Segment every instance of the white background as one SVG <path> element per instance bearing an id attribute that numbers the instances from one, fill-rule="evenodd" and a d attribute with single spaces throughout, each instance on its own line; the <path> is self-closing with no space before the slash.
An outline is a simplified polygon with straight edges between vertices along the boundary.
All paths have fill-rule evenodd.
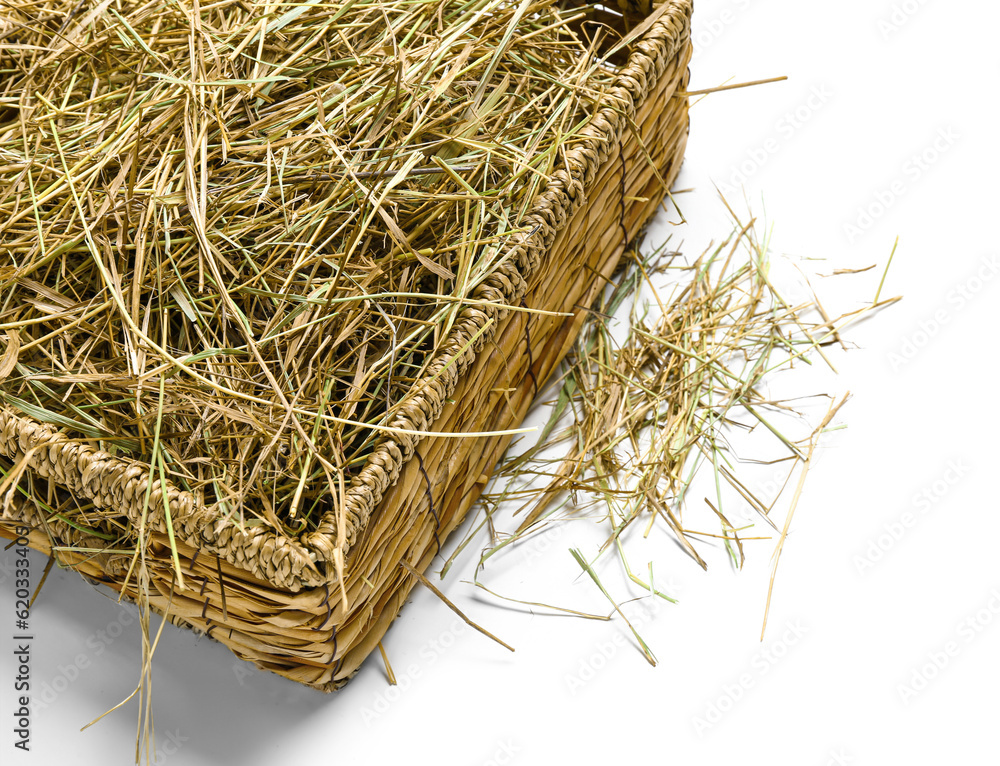
<path id="1" fill-rule="evenodd" d="M 342 693 L 323 695 L 240 663 L 222 646 L 168 626 L 155 658 L 154 705 L 160 764 L 364 763 L 469 764 L 629 763 L 878 764 L 996 763 L 1000 632 L 1000 573 L 993 557 L 1000 526 L 996 493 L 996 329 L 1000 324 L 1000 278 L 987 265 L 1000 256 L 995 231 L 999 161 L 997 88 L 1000 4 L 981 0 L 848 0 L 831 4 L 789 0 L 699 0 L 696 11 L 692 89 L 787 74 L 788 82 L 711 95 L 694 107 L 688 156 L 677 187 L 695 190 L 678 198 L 689 224 L 676 227 L 677 213 L 659 218 L 648 241 L 679 246 L 692 258 L 729 232 L 730 223 L 712 184 L 728 189 L 736 211 L 772 223 L 774 257 L 786 254 L 808 273 L 831 313 L 848 312 L 871 300 L 897 234 L 901 239 L 882 296 L 904 295 L 904 301 L 849 330 L 850 353 L 834 353 L 838 378 L 799 371 L 780 377 L 782 392 L 853 392 L 808 480 L 779 569 L 768 633 L 759 641 L 773 541 L 748 543 L 748 563 L 738 573 L 720 548 L 702 549 L 711 566 L 707 574 L 669 544 L 655 551 L 657 578 L 681 603 L 631 611 L 660 664 L 651 668 L 617 622 L 534 615 L 482 599 L 469 584 L 474 560 L 463 558 L 441 586 L 467 613 L 518 649 L 513 655 L 468 629 L 455 632 L 453 615 L 427 591 L 418 589 L 384 642 L 401 685 L 390 690 L 377 654 Z M 34 715 L 30 755 L 13 750 L 11 641 L 0 640 L 0 748 L 4 764 L 130 763 L 137 719 L 134 705 L 81 733 L 80 727 L 125 697 L 138 680 L 140 634 L 129 613 L 70 573 L 53 571 L 32 612 L 34 680 L 64 689 Z M 595 532 L 579 523 L 537 545 L 499 559 L 482 580 L 509 595 L 605 613 L 607 607 L 565 550 L 594 545 Z M 12 577 L 0 571 L 0 636 L 12 632 Z M 879 264 L 866 274 L 833 279 L 815 275 Z M 81 652 L 90 663 L 81 673 L 63 672 Z M 882 543 L 881 559 L 859 571 L 872 546 Z M 900 689 L 929 676 L 918 694 L 903 696 Z M 941 670 L 928 664 L 952 643 Z M 879 210 L 894 186 L 904 192 Z M 898 535 L 905 513 L 914 523 Z M 911 160 L 927 153 L 923 170 Z"/>

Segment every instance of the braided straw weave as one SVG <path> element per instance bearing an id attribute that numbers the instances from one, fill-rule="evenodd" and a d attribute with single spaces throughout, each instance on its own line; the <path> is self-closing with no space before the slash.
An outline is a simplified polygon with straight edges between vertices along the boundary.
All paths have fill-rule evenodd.
<path id="1" fill-rule="evenodd" d="M 687 87 L 692 0 L 668 0 L 654 9 L 649 3 L 618 0 L 627 21 L 640 25 L 609 95 L 533 204 L 526 229 L 504 265 L 475 290 L 476 305 L 464 307 L 423 377 L 415 383 L 389 426 L 407 432 L 383 438 L 347 487 L 342 507 L 326 513 L 317 529 L 295 540 L 262 526 L 242 528 L 218 519 L 190 493 L 154 480 L 148 504 L 150 605 L 177 623 L 206 633 L 260 667 L 326 691 L 343 684 L 377 645 L 415 583 L 400 561 L 423 571 L 475 501 L 511 436 L 464 438 L 422 437 L 414 432 L 498 431 L 518 426 L 542 383 L 566 354 L 583 321 L 583 312 L 616 269 L 621 253 L 655 211 L 680 168 L 688 129 Z M 125 524 L 139 525 L 150 475 L 148 464 L 118 458 L 4 407 L 0 409 L 0 453 L 19 471 L 119 516 Z M 50 554 L 53 545 L 107 550 L 109 544 L 58 519 L 45 518 L 35 505 L 12 494 L 0 523 L 0 532 L 10 536 L 18 525 L 29 526 L 31 546 Z M 60 562 L 135 599 L 134 580 L 124 586 L 131 555 L 112 552 L 89 554 L 59 552 Z M 169 511 L 186 589 L 177 589 L 164 509 Z M 511 304 L 573 314 L 568 317 L 502 310 Z"/>

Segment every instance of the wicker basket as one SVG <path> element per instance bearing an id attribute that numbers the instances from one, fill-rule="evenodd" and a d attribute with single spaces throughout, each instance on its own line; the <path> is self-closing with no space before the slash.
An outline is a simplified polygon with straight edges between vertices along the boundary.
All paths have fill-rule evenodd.
<path id="1" fill-rule="evenodd" d="M 338 526 L 333 518 L 296 540 L 267 529 L 224 525 L 186 491 L 154 482 L 151 502 L 160 509 L 168 501 L 186 588 L 174 589 L 174 563 L 161 513 L 147 555 L 152 586 L 149 603 L 176 623 L 207 633 L 259 667 L 323 690 L 334 690 L 353 675 L 398 614 L 416 580 L 399 562 L 424 570 L 480 494 L 511 437 L 449 438 L 403 434 L 383 439 L 346 488 Z M 621 60 L 616 87 L 559 169 L 533 204 L 531 233 L 523 237 L 505 268 L 480 289 L 483 303 L 463 309 L 439 355 L 411 390 L 392 425 L 401 431 L 489 432 L 519 425 L 539 388 L 566 353 L 584 319 L 580 306 L 589 306 L 616 269 L 620 256 L 657 208 L 680 168 L 688 130 L 687 89 L 692 0 L 669 0 L 657 7 L 620 0 L 634 38 Z M 10 466 L 100 508 L 110 508 L 138 524 L 150 467 L 115 457 L 6 407 L 0 409 L 0 453 Z M 102 549 L 109 544 L 56 519 L 45 519 L 35 505 L 13 496 L 0 523 L 0 533 L 10 537 L 20 525 L 30 526 L 30 546 L 48 554 L 55 545 Z M 131 557 L 114 552 L 83 555 L 58 552 L 59 562 L 120 591 Z M 571 317 L 502 311 L 501 304 L 573 313 Z M 130 583 L 124 595 L 136 598 Z M 344 571 L 343 588 L 335 572 Z"/>

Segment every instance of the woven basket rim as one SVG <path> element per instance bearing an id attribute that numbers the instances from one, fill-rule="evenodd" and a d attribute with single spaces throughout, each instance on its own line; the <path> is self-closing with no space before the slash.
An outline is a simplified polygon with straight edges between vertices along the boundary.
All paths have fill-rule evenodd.
<path id="1" fill-rule="evenodd" d="M 686 40 L 694 0 L 666 0 L 654 9 L 640 0 L 643 14 L 656 13 L 655 19 L 632 45 L 627 60 L 582 133 L 583 140 L 566 154 L 566 159 L 538 195 L 525 219 L 529 233 L 518 236 L 504 265 L 477 289 L 491 300 L 488 304 L 464 308 L 423 374 L 403 397 L 389 426 L 411 433 L 381 438 L 346 490 L 344 508 L 327 511 L 314 531 L 293 539 L 269 527 L 242 528 L 216 516 L 186 491 L 154 480 L 150 497 L 149 522 L 165 526 L 164 502 L 168 503 L 176 536 L 188 545 L 214 553 L 257 578 L 292 592 L 325 584 L 335 579 L 332 564 L 343 560 L 404 465 L 413 457 L 421 435 L 436 419 L 461 378 L 493 336 L 506 313 L 499 305 L 516 305 L 556 235 L 583 200 L 596 171 L 626 134 L 637 105 L 658 80 L 666 61 L 674 57 Z M 131 510 L 145 494 L 149 478 L 148 466 L 140 461 L 114 456 L 3 406 L 0 410 L 0 453 L 12 459 L 23 459 L 36 474 L 50 478 L 74 494 L 93 500 L 96 505 L 124 512 L 132 523 L 138 522 Z"/>

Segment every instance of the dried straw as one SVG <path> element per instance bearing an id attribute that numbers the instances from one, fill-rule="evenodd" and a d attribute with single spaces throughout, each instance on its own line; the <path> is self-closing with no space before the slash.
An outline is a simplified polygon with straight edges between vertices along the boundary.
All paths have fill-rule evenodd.
<path id="1" fill-rule="evenodd" d="M 217 3 L 204 10 L 171 2 L 87 7 L 65 0 L 0 9 L 4 82 L 0 98 L 0 243 L 7 262 L 0 271 L 0 327 L 7 335 L 2 399 L 9 408 L 118 456 L 153 465 L 156 476 L 191 494 L 208 516 L 245 529 L 260 525 L 292 538 L 337 528 L 336 500 L 384 434 L 407 431 L 392 426 L 397 407 L 448 339 L 462 312 L 492 298 L 482 294 L 510 257 L 531 203 L 601 102 L 615 72 L 597 57 L 598 38 L 579 9 L 561 10 L 549 0 L 449 2 Z M 75 526 L 130 547 L 129 526 L 90 509 L 60 508 Z"/>
<path id="2" fill-rule="evenodd" d="M 512 449 L 483 499 L 479 518 L 442 568 L 443 575 L 473 539 L 489 528 L 491 540 L 480 553 L 476 583 L 489 559 L 556 525 L 585 517 L 596 519 L 607 532 L 602 545 L 589 557 L 574 549 L 572 556 L 619 612 L 618 604 L 597 576 L 593 562 L 612 555 L 632 587 L 627 595 L 674 600 L 653 577 L 631 561 L 625 541 L 632 534 L 648 537 L 655 524 L 667 529 L 687 555 L 707 569 L 703 542 L 721 541 L 736 567 L 744 566 L 746 539 L 767 539 L 772 529 L 778 539 L 764 617 L 765 627 L 777 565 L 819 438 L 848 397 L 834 403 L 806 438 L 792 438 L 777 426 L 779 419 L 794 414 L 805 395 L 789 401 L 772 400 L 763 384 L 777 372 L 820 359 L 829 363 L 824 347 L 842 342 L 840 332 L 855 320 L 899 299 L 876 300 L 861 309 L 832 320 L 813 291 L 811 299 L 790 303 L 769 277 L 772 266 L 768 240 L 758 238 L 753 220 L 738 227 L 724 242 L 689 264 L 665 247 L 643 258 L 633 251 L 627 268 L 595 305 L 552 390 L 548 420 L 536 442 L 528 448 Z M 787 470 L 786 488 L 798 473 L 784 525 L 780 527 L 771 517 L 782 495 L 761 499 L 747 482 L 731 443 L 733 431 L 770 431 L 769 462 Z M 693 479 L 706 472 L 715 483 L 705 501 L 721 528 L 706 532 L 684 520 Z M 765 528 L 764 536 L 746 537 L 753 524 L 734 523 L 726 514 L 736 505 L 749 507 Z M 610 319 L 629 308 L 624 337 L 617 337 Z M 637 642 L 649 661 L 654 661 L 650 650 L 636 633 Z"/>

